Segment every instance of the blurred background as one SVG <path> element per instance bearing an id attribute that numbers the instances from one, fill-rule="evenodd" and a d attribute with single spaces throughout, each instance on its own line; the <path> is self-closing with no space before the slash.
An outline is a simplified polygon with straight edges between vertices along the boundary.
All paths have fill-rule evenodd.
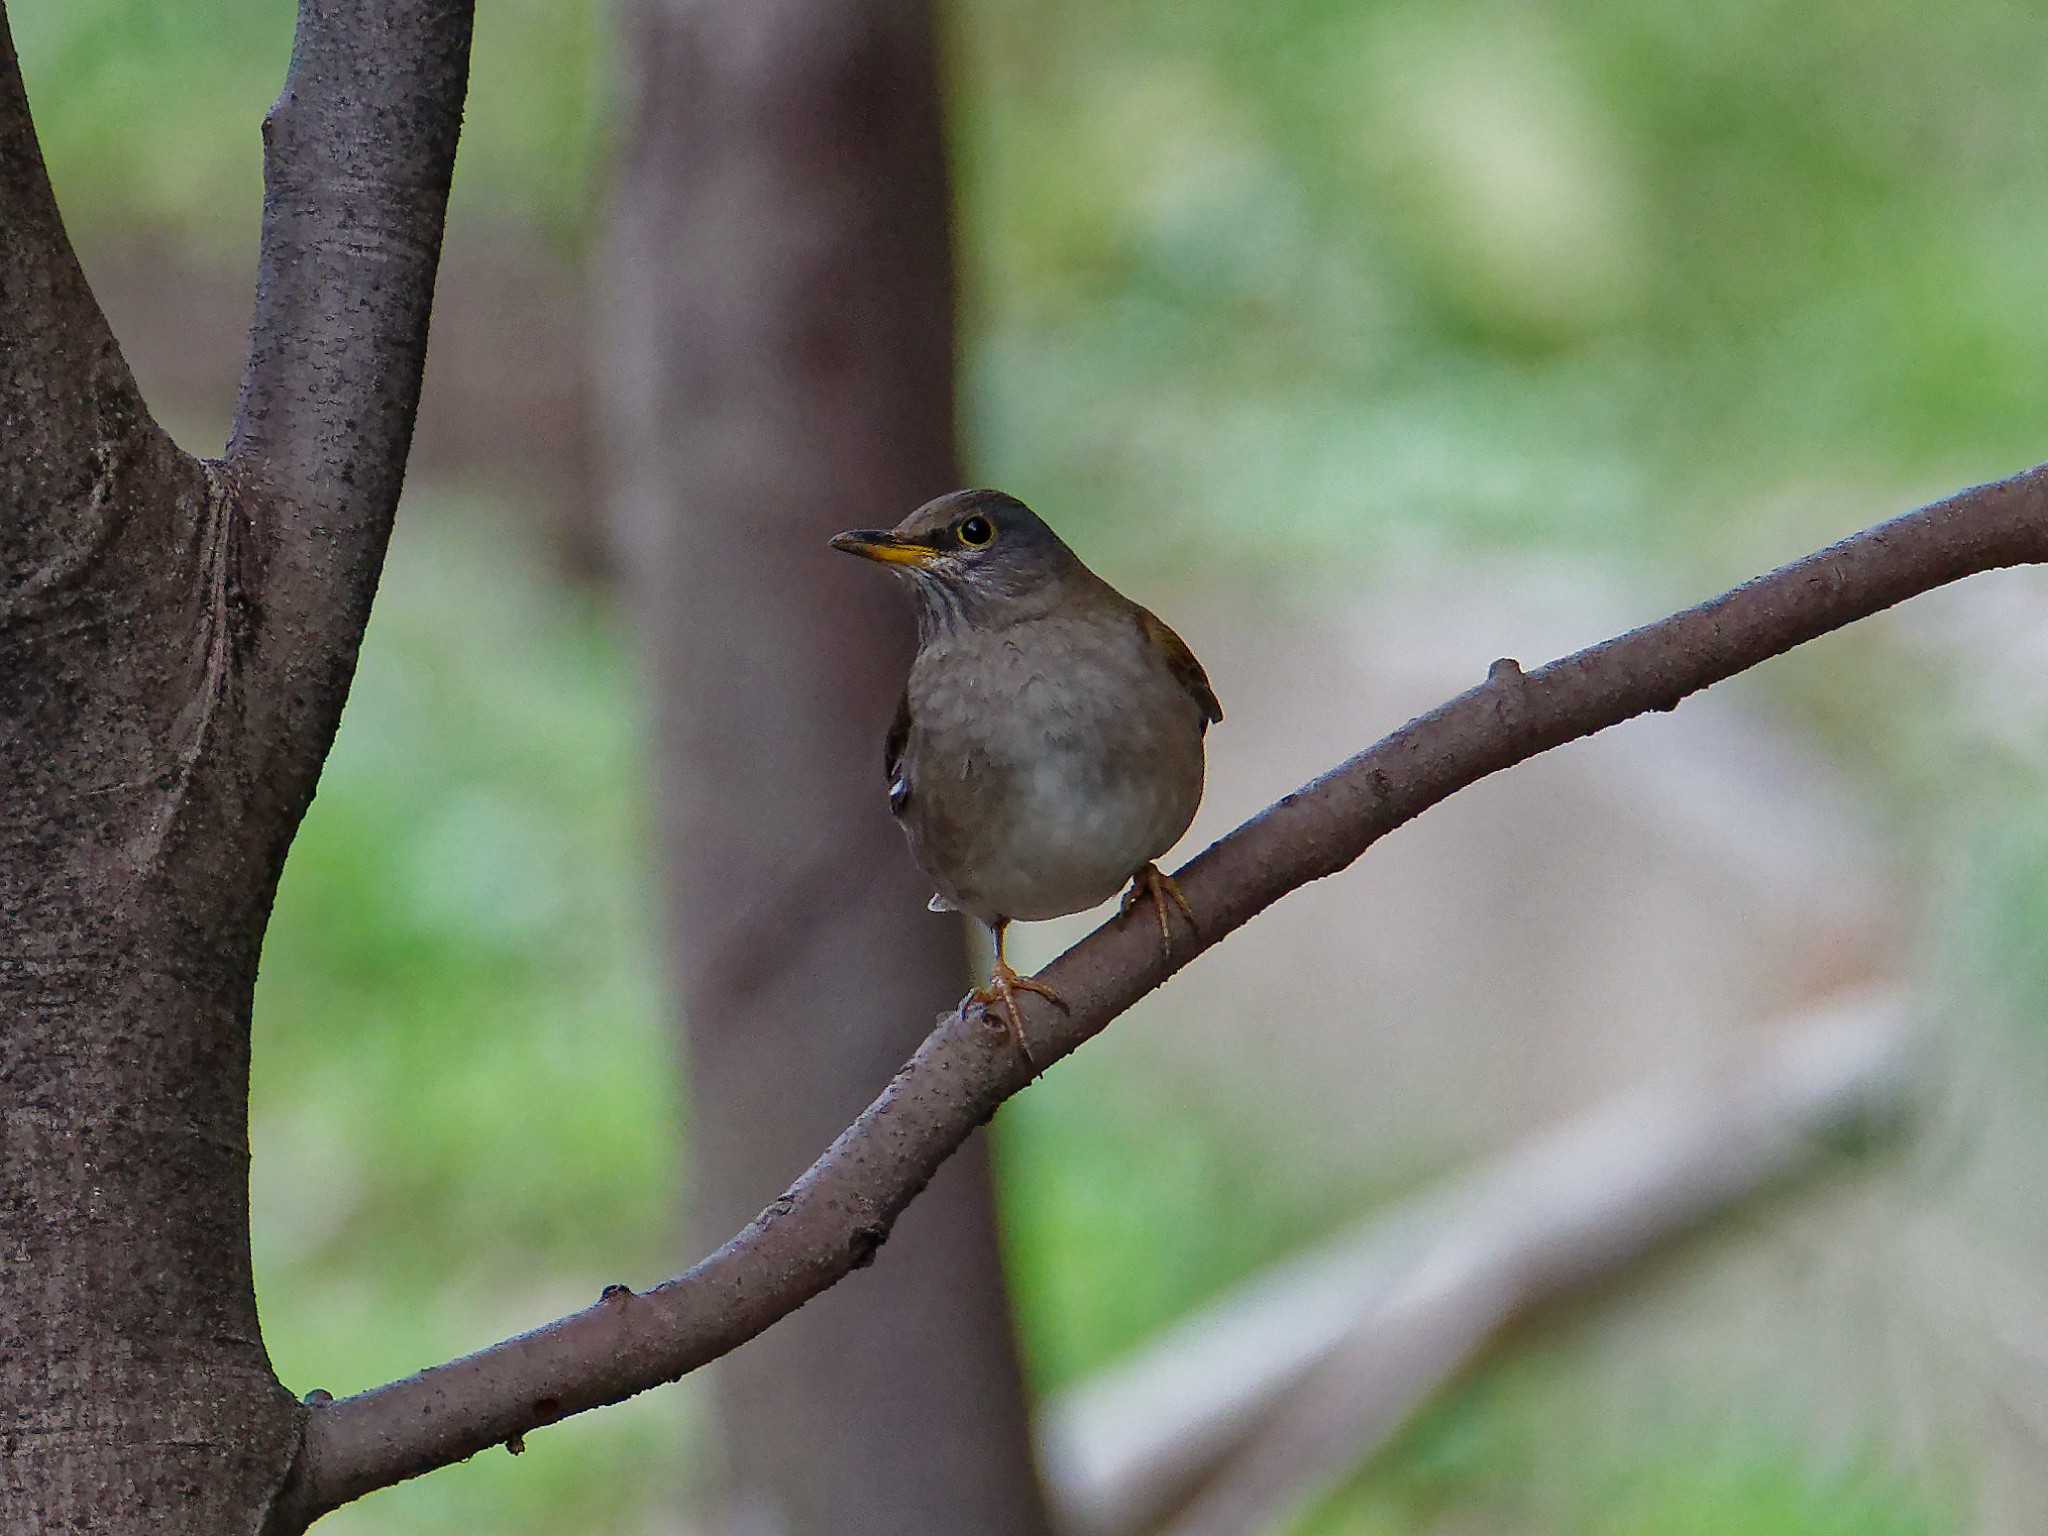
<path id="1" fill-rule="evenodd" d="M 958 464 L 1038 507 L 1103 575 L 1169 617 L 1206 663 L 1224 703 L 1206 806 L 1178 857 L 1513 654 L 1530 665 L 1664 613 L 1886 515 L 2043 458 L 2048 22 L 2023 4 L 1390 4 L 955 0 L 934 17 L 954 217 L 903 236 L 956 259 Z M 1912 1032 L 1903 1133 L 1832 1139 L 1824 1165 L 1560 1307 L 1522 1309 L 1424 1404 L 1302 1483 L 1271 1528 L 1293 1532 L 1920 1533 L 2048 1527 L 2048 1135 L 2048 584 L 2023 572 L 1970 583 L 1760 669 L 1712 695 L 1481 785 L 1232 939 L 1002 1110 L 991 1132 L 1004 1263 L 1052 1502 L 1079 1529 L 1067 1444 L 1105 1387 L 1179 1349 L 1226 1397 L 1235 1368 L 1200 1353 L 1204 1323 L 1227 1301 L 1258 1322 L 1283 1259 L 1335 1266 L 1346 1244 L 1641 1083 L 1769 1082 L 1815 1017 Z M 356 1391 L 682 1267 L 696 1123 L 668 999 L 694 981 L 669 942 L 654 795 L 662 702 L 643 662 L 651 579 L 624 595 L 610 388 L 628 271 L 691 291 L 693 259 L 620 256 L 650 93 L 608 7 L 583 0 L 484 0 L 419 434 L 391 560 L 342 733 L 284 879 L 258 997 L 253 1129 L 256 1269 L 272 1355 L 294 1390 Z M 197 453 L 225 441 L 249 309 L 261 188 L 257 129 L 290 49 L 285 0 L 14 0 L 10 12 L 49 164 L 81 255 L 159 415 Z M 761 1530 L 707 1501 L 719 1414 L 697 1379 L 368 1500 L 323 1526 L 346 1533 Z M 862 751 L 821 768 L 879 809 L 884 696 L 856 711 Z M 830 504 L 790 513 L 793 571 L 831 529 L 878 519 Z M 919 946 L 951 946 L 950 924 L 905 901 L 883 915 Z M 1018 931 L 1020 958 L 1044 960 L 1100 916 Z M 742 1208 L 772 1197 L 801 1165 L 764 1167 Z M 1174 1391 L 1122 1416 L 1172 1422 Z M 1637 1172 L 1624 1115 L 1613 1179 Z M 801 1025 L 837 1028 L 829 997 Z"/>

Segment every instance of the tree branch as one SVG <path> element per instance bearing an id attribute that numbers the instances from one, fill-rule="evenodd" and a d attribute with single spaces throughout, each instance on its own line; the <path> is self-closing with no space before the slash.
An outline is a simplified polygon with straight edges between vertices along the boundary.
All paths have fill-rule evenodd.
<path id="1" fill-rule="evenodd" d="M 1042 1063 L 1071 1052 L 1180 967 L 1298 886 L 1344 869 L 1378 839 L 1469 784 L 1522 760 L 1652 710 L 1670 710 L 1689 694 L 1909 597 L 1978 572 L 2048 559 L 2048 465 L 2006 481 L 1967 491 L 1863 532 L 1701 605 L 1525 674 L 1511 661 L 1496 662 L 1486 680 L 1280 801 L 1208 849 L 1177 876 L 1201 922 L 1201 938 L 1164 959 L 1146 923 L 1108 922 L 1042 972 L 1071 1005 L 1066 1014 L 1035 1004 L 1026 1019 L 1034 1056 Z M 459 1360 L 312 1411 L 286 1502 L 291 1515 L 304 1521 L 370 1491 L 449 1463 L 562 1418 L 671 1381 L 741 1344 L 872 1258 L 896 1218 L 946 1158 L 1031 1075 L 1000 1033 L 948 1014 L 879 1097 L 781 1198 L 697 1267 L 641 1296 L 616 1287 L 587 1309 Z"/>
<path id="2" fill-rule="evenodd" d="M 144 441 L 161 439 L 68 240 L 42 159 L 4 1 L 0 0 L 0 631 L 25 616 L 18 605 L 72 580 L 103 551 L 126 508 L 117 504 L 116 474 Z"/>
<path id="3" fill-rule="evenodd" d="M 265 196 L 255 315 L 226 469 L 250 519 L 242 575 L 255 592 L 252 707 L 277 711 L 252 738 L 293 765 L 291 787 L 309 794 L 340 714 L 391 530 L 417 409 L 445 215 L 467 81 L 474 0 L 300 0 L 291 61 L 283 89 L 263 123 Z"/>

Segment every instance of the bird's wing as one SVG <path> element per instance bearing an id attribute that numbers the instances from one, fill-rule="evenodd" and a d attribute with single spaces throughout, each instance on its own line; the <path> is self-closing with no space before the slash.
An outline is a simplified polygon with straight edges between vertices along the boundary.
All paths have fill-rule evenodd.
<path id="1" fill-rule="evenodd" d="M 1140 627 L 1149 642 L 1161 652 L 1171 673 L 1196 701 L 1202 710 L 1204 732 L 1209 722 L 1220 722 L 1223 716 L 1221 707 L 1202 665 L 1174 630 L 1149 610 L 1138 606 L 1136 613 Z"/>
<path id="2" fill-rule="evenodd" d="M 901 818 L 910 796 L 910 782 L 905 758 L 911 724 L 907 685 L 898 703 L 895 716 L 885 740 L 885 780 L 891 814 Z"/>

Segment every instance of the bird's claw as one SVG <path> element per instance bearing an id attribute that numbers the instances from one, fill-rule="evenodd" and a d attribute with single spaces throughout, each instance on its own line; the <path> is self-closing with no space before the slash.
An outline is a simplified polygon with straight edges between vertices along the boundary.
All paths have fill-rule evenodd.
<path id="1" fill-rule="evenodd" d="M 1037 1064 L 1027 1044 L 1015 996 L 1020 991 L 1032 992 L 1045 998 L 1063 1011 L 1068 1011 L 1068 1004 L 1053 987 L 1035 978 L 1019 974 L 1003 960 L 998 959 L 986 986 L 974 989 L 969 995 L 969 1001 L 979 1004 L 986 1013 L 1001 1005 L 1008 1034 L 1027 1063 L 1035 1069 Z"/>
<path id="2" fill-rule="evenodd" d="M 1191 930 L 1199 936 L 1199 927 L 1191 907 L 1175 880 L 1160 870 L 1154 863 L 1148 862 L 1132 875 L 1132 884 L 1120 900 L 1119 917 L 1125 916 L 1139 903 L 1141 889 L 1152 899 L 1158 920 L 1163 952 L 1170 959 L 1173 948 L 1169 918 L 1168 900 L 1178 907 Z"/>

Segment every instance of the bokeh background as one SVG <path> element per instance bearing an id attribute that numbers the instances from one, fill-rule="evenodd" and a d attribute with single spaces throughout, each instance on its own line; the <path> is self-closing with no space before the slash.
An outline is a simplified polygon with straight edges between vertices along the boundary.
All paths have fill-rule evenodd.
<path id="1" fill-rule="evenodd" d="M 1530 663 L 1664 612 L 1916 502 L 2045 456 L 2048 21 L 2018 3 L 1392 4 L 961 0 L 941 8 L 964 301 L 962 422 L 973 479 L 1022 493 L 1118 585 L 1168 614 L 1208 663 L 1228 711 L 1193 846 L 1512 654 Z M 2031 1124 L 2048 1076 L 2047 588 L 2023 575 L 1980 583 L 1769 666 L 1706 702 L 1490 785 L 1261 921 L 1003 1110 L 995 1129 L 1008 1257 L 1032 1386 L 1051 1401 L 1280 1259 L 1640 1078 L 1863 982 L 1905 986 L 1931 1040 L 1926 1108 L 1903 1145 L 1739 1217 L 1615 1293 L 1514 1339 L 1297 1527 L 1301 1532 L 1922 1533 L 2040 1526 L 2039 1444 L 2048 1427 L 2048 1143 Z M 657 953 L 643 705 L 596 487 L 586 264 L 602 234 L 616 93 L 608 12 L 587 0 L 484 0 L 417 457 L 355 695 L 281 892 L 256 1006 L 255 1255 L 267 1336 L 286 1382 L 347 1393 L 672 1271 L 690 1141 Z M 196 452 L 223 441 L 248 309 L 260 193 L 258 127 L 290 48 L 286 0 L 16 0 L 10 11 L 52 174 L 84 261 L 159 413 Z M 328 1523 L 339 1532 L 683 1531 L 705 1403 L 688 1383 L 375 1498 Z M 1026 936 L 1041 959 L 1086 923 Z"/>

